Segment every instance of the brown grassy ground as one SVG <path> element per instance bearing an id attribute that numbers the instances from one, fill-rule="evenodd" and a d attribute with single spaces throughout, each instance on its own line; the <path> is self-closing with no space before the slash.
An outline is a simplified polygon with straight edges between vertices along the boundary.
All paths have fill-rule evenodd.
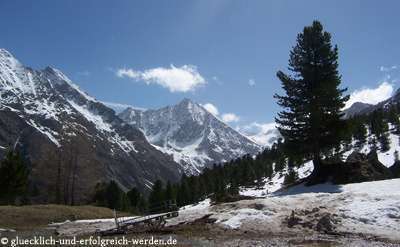
<path id="1" fill-rule="evenodd" d="M 88 219 L 107 218 L 113 218 L 113 211 L 108 208 L 92 206 L 76 206 L 56 205 L 50 204 L 48 205 L 37 205 L 15 206 L 0 206 L 0 228 L 5 228 L 19 230 L 29 230 L 46 226 L 50 223 L 57 222 L 62 222 L 68 220 Z M 119 216 L 123 216 L 127 214 L 118 213 Z"/>

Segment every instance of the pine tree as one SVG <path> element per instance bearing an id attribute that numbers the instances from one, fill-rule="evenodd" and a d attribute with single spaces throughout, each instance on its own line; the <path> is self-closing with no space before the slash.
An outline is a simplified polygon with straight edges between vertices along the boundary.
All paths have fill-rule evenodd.
<path id="1" fill-rule="evenodd" d="M 133 213 L 144 213 L 144 209 L 142 204 L 141 206 L 140 203 L 143 203 L 143 200 L 145 200 L 143 196 L 140 192 L 135 186 L 134 188 L 133 188 L 127 192 L 127 197 L 129 201 L 129 203 L 131 207 L 130 211 Z"/>
<path id="2" fill-rule="evenodd" d="M 388 152 L 386 151 L 390 150 L 390 142 L 389 138 L 388 133 L 384 132 L 386 133 L 381 134 L 379 138 L 380 146 L 382 152 Z"/>
<path id="3" fill-rule="evenodd" d="M 109 182 L 106 188 L 105 193 L 106 206 L 112 209 L 117 209 L 117 210 L 121 209 L 121 199 L 123 192 L 120 188 L 118 184 L 114 181 L 113 180 Z"/>
<path id="4" fill-rule="evenodd" d="M 285 139 L 285 143 L 291 151 L 306 154 L 313 155 L 314 171 L 320 170 L 321 164 L 321 153 L 322 149 L 329 149 L 335 146 L 340 140 L 340 131 L 344 123 L 340 120 L 342 115 L 341 110 L 349 97 L 342 94 L 348 89 L 340 89 L 341 77 L 338 71 L 338 46 L 332 47 L 330 34 L 324 30 L 320 22 L 314 21 L 312 25 L 304 28 L 303 32 L 297 36 L 297 44 L 290 53 L 289 66 L 289 70 L 294 73 L 290 76 L 280 71 L 276 74 L 282 83 L 286 95 L 275 95 L 280 106 L 284 108 L 283 112 L 278 113 L 276 120 L 278 124 L 278 129 Z"/>
<path id="5" fill-rule="evenodd" d="M 174 189 L 170 181 L 168 181 L 166 186 L 165 193 L 165 198 L 163 199 L 168 200 L 176 200 L 176 196 L 174 190 Z"/>
<path id="6" fill-rule="evenodd" d="M 14 204 L 17 198 L 25 196 L 26 191 L 27 193 L 29 171 L 23 161 L 21 155 L 17 152 L 9 151 L 1 162 L 0 165 L 0 203 L 10 204 Z"/>
<path id="7" fill-rule="evenodd" d="M 296 171 L 296 170 L 293 169 L 293 167 L 289 167 L 288 173 L 285 175 L 284 180 L 284 184 L 287 185 L 292 184 L 297 181 L 298 177 L 298 175 Z"/>
<path id="8" fill-rule="evenodd" d="M 357 148 L 361 148 L 366 142 L 367 140 L 367 131 L 363 123 L 359 121 L 358 120 L 355 124 L 353 132 L 354 133 L 353 136 L 356 141 L 356 146 Z"/>
<path id="9" fill-rule="evenodd" d="M 118 211 L 119 210 L 127 212 L 132 210 L 132 207 L 129 199 L 126 193 L 122 192 L 120 195 L 120 199 Z"/>
<path id="10" fill-rule="evenodd" d="M 164 200 L 164 194 L 163 185 L 161 180 L 156 180 L 152 187 L 152 190 L 150 194 L 148 199 L 149 205 L 151 212 L 157 212 L 159 209 L 161 205 L 161 204 Z"/>
<path id="11" fill-rule="evenodd" d="M 399 161 L 399 152 L 396 150 L 394 153 L 394 159 L 395 163 Z"/>

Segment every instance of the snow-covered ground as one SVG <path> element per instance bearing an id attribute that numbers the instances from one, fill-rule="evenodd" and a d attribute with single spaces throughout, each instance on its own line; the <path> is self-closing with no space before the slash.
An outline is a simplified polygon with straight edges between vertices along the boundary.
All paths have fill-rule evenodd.
<path id="1" fill-rule="evenodd" d="M 308 187 L 300 185 L 268 195 L 264 198 L 259 198 L 252 200 L 245 200 L 212 206 L 208 199 L 197 204 L 185 207 L 180 210 L 179 217 L 169 220 L 168 224 L 173 225 L 183 222 L 192 221 L 212 213 L 211 218 L 217 219 L 216 224 L 229 229 L 239 229 L 245 231 L 262 231 L 274 233 L 291 232 L 315 232 L 314 228 L 310 229 L 301 227 L 288 228 L 286 221 L 289 215 L 294 211 L 296 216 L 300 218 L 305 222 L 310 221 L 315 225 L 322 216 L 329 214 L 335 227 L 335 232 L 371 235 L 394 240 L 400 240 L 400 179 L 388 180 L 350 184 L 341 186 L 329 184 L 325 184 Z"/>
<path id="2" fill-rule="evenodd" d="M 270 194 L 266 197 L 214 205 L 207 199 L 196 204 L 187 206 L 181 208 L 178 217 L 167 220 L 167 226 L 174 226 L 192 222 L 205 216 L 215 220 L 216 226 L 234 231 L 258 233 L 258 236 L 265 236 L 269 233 L 281 236 L 291 236 L 295 234 L 303 236 L 313 236 L 319 233 L 317 227 L 322 218 L 328 215 L 333 226 L 333 232 L 346 236 L 355 235 L 374 236 L 384 239 L 389 239 L 393 241 L 400 241 L 400 179 L 392 179 L 372 182 L 368 182 L 343 185 L 323 184 L 307 187 L 302 184 Z M 92 234 L 99 230 L 109 229 L 115 226 L 115 220 L 111 219 L 81 220 L 70 222 L 55 223 L 51 224 L 60 235 L 69 236 L 83 234 Z M 304 225 L 299 224 L 289 228 L 287 221 L 292 212 Z"/>
<path id="3" fill-rule="evenodd" d="M 264 197 L 282 188 L 285 176 L 288 172 L 287 167 L 282 171 L 274 174 L 271 179 L 265 178 L 263 182 L 263 186 L 255 187 L 244 187 L 240 188 L 240 194 L 246 196 L 260 197 Z M 400 138 L 398 135 L 391 133 L 395 127 L 389 123 L 389 129 L 391 130 L 388 134 L 390 145 L 390 149 L 384 153 L 380 150 L 377 151 L 378 159 L 384 166 L 389 167 L 393 165 L 395 161 L 395 154 L 396 150 L 400 156 Z M 353 141 L 352 145 L 353 147 L 343 153 L 342 158 L 344 162 L 352 152 L 356 151 L 364 154 L 368 154 L 371 150 L 371 144 L 367 144 L 372 141 L 373 136 L 368 132 L 368 137 L 365 145 L 359 148 L 355 148 L 356 141 Z M 304 178 L 311 174 L 313 170 L 313 164 L 311 160 L 306 162 L 298 168 L 293 168 L 297 172 L 299 179 Z"/>
<path id="4" fill-rule="evenodd" d="M 244 187 L 240 188 L 240 194 L 246 196 L 260 197 L 264 197 L 282 188 L 284 181 L 285 174 L 287 174 L 287 168 L 286 168 L 281 172 L 275 173 L 270 180 L 268 177 L 263 180 L 264 185 L 259 187 Z M 309 162 L 304 163 L 304 165 L 298 168 L 295 168 L 300 179 L 306 177 L 312 173 L 313 169 L 313 165 L 312 161 L 307 161 Z"/>
<path id="5" fill-rule="evenodd" d="M 98 219 L 82 220 L 70 221 L 68 220 L 64 222 L 57 222 L 49 224 L 49 228 L 50 227 L 56 228 L 57 233 L 62 236 L 75 236 L 79 235 L 92 234 L 98 231 L 107 230 L 116 227 L 115 218 L 106 218 L 104 219 Z M 132 217 L 119 217 L 117 221 L 122 221 L 131 220 L 136 218 L 139 216 L 134 216 Z"/>

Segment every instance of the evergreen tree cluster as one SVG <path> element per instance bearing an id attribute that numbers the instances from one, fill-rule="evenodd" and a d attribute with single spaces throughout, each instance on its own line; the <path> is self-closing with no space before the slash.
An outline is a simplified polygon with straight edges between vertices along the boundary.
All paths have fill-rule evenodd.
<path id="1" fill-rule="evenodd" d="M 374 150 L 379 150 L 383 152 L 390 150 L 389 132 L 398 135 L 400 134 L 400 106 L 396 104 L 392 104 L 385 108 L 378 108 L 368 114 L 358 115 L 354 116 L 347 120 L 347 135 L 344 141 L 345 145 L 350 146 L 353 140 L 355 143 L 355 148 L 359 149 L 367 144 Z M 370 140 L 368 140 L 367 136 L 371 136 Z M 391 129 L 388 127 L 391 126 Z"/>
<path id="2" fill-rule="evenodd" d="M 142 194 L 137 188 L 133 188 L 126 193 L 125 193 L 115 181 L 111 181 L 107 183 L 101 183 L 96 186 L 96 192 L 94 196 L 94 203 L 99 206 L 103 206 L 121 211 L 130 212 L 134 214 L 142 214 L 146 212 L 147 208 L 147 203 L 146 199 Z"/>
<path id="3" fill-rule="evenodd" d="M 162 202 L 171 201 L 176 202 L 177 206 L 179 207 L 195 203 L 210 197 L 216 202 L 221 202 L 227 200 L 232 197 L 238 196 L 239 192 L 239 187 L 246 186 L 253 186 L 262 185 L 265 178 L 271 178 L 273 174 L 281 172 L 288 166 L 291 171 L 289 178 L 284 180 L 288 183 L 294 182 L 297 178 L 297 173 L 292 168 L 302 163 L 289 162 L 293 160 L 283 152 L 283 144 L 280 139 L 276 144 L 260 153 L 254 157 L 247 155 L 230 161 L 225 163 L 215 164 L 210 168 L 205 168 L 201 174 L 196 176 L 189 176 L 183 175 L 181 179 L 178 183 L 174 183 L 168 182 L 164 185 L 161 180 L 155 181 L 151 191 L 147 197 L 143 195 L 135 187 L 126 193 L 119 188 L 118 184 L 113 181 L 106 183 L 99 184 L 96 189 L 96 193 L 94 200 L 97 205 L 108 207 L 123 211 L 129 211 L 135 213 L 152 213 L 159 212 L 157 206 L 162 206 Z"/>
<path id="4" fill-rule="evenodd" d="M 256 186 L 263 185 L 265 178 L 270 178 L 276 173 L 282 172 L 288 165 L 296 166 L 300 164 L 293 162 L 289 164 L 290 157 L 284 151 L 283 144 L 280 140 L 270 148 L 266 148 L 265 150 L 254 157 L 248 155 L 232 160 L 229 162 L 218 164 L 214 164 L 212 168 L 205 168 L 201 174 L 197 176 L 192 176 L 188 177 L 184 175 L 179 183 L 173 186 L 176 192 L 176 199 L 179 206 L 195 203 L 204 199 L 210 197 L 216 202 L 228 201 L 238 195 L 240 187 L 251 186 Z M 297 174 L 293 171 L 294 177 L 297 178 Z"/>
<path id="5" fill-rule="evenodd" d="M 14 204 L 18 203 L 20 204 L 25 203 L 28 191 L 28 185 L 29 171 L 20 153 L 12 150 L 8 151 L 4 159 L 0 163 L 0 204 Z"/>

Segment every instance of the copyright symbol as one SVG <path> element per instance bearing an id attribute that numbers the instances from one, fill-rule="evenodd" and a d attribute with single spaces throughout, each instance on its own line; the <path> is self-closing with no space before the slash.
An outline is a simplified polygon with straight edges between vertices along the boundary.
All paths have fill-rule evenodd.
<path id="1" fill-rule="evenodd" d="M 3 238 L 0 239 L 0 243 L 3 245 L 9 244 L 8 243 L 8 238 L 3 237 Z"/>

